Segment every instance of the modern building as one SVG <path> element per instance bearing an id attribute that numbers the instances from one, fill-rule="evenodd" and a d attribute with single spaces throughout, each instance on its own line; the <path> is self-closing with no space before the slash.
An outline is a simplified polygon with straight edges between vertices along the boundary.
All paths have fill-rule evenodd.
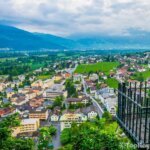
<path id="1" fill-rule="evenodd" d="M 15 108 L 13 107 L 10 107 L 6 108 L 0 108 L 0 117 L 6 117 L 16 113 L 17 112 Z"/>
<path id="2" fill-rule="evenodd" d="M 39 107 L 43 104 L 44 100 L 43 96 L 38 96 L 34 98 L 29 101 L 29 105 L 33 108 L 38 108 Z"/>
<path id="3" fill-rule="evenodd" d="M 24 119 L 21 121 L 21 125 L 18 127 L 13 128 L 13 131 L 12 136 L 16 136 L 20 133 L 28 133 L 37 131 L 40 125 L 39 119 Z"/>
<path id="4" fill-rule="evenodd" d="M 89 103 L 90 102 L 90 98 L 85 96 L 81 98 L 68 98 L 66 99 L 66 103 L 69 105 L 84 104 L 85 105 Z"/>
<path id="5" fill-rule="evenodd" d="M 48 118 L 48 114 L 49 116 L 48 110 L 44 109 L 36 109 L 34 110 L 30 110 L 29 114 L 29 118 L 34 118 L 42 120 L 47 120 Z"/>
<path id="6" fill-rule="evenodd" d="M 67 112 L 63 114 L 60 118 L 61 131 L 63 131 L 63 129 L 67 128 L 71 128 L 71 124 L 74 122 L 78 124 L 78 125 L 83 122 L 86 121 L 87 121 L 87 116 L 81 113 L 77 113 Z"/>
<path id="7" fill-rule="evenodd" d="M 60 84 L 54 84 L 51 88 L 47 89 L 43 94 L 43 95 L 45 98 L 54 99 L 58 96 L 62 96 L 67 97 L 67 91 L 64 90 L 64 85 Z"/>
<path id="8" fill-rule="evenodd" d="M 59 119 L 59 115 L 57 114 L 52 114 L 51 117 L 51 121 L 53 122 L 57 122 Z"/>
<path id="9" fill-rule="evenodd" d="M 82 108 L 77 109 L 75 112 L 78 113 L 82 113 L 88 117 L 88 119 L 91 119 L 89 120 L 96 118 L 98 115 L 96 107 L 95 107 L 92 105 L 90 105 L 90 106 Z"/>

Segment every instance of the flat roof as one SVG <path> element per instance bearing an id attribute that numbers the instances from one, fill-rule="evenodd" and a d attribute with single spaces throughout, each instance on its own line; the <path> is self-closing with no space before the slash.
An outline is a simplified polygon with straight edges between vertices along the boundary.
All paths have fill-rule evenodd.
<path id="1" fill-rule="evenodd" d="M 23 119 L 21 122 L 22 125 L 27 124 L 34 124 L 38 121 L 40 120 L 38 119 Z"/>

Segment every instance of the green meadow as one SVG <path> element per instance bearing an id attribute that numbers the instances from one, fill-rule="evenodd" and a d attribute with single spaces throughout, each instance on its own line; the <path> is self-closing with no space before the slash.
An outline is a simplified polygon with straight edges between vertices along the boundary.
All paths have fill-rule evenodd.
<path id="1" fill-rule="evenodd" d="M 132 75 L 131 79 L 141 80 L 139 79 L 148 80 L 146 79 L 150 78 L 150 70 L 144 72 L 140 72 L 136 73 L 133 77 Z"/>
<path id="2" fill-rule="evenodd" d="M 117 89 L 118 87 L 118 81 L 116 79 L 112 78 L 107 78 L 109 79 L 105 80 L 106 83 L 109 87 Z"/>
<path id="3" fill-rule="evenodd" d="M 104 72 L 106 74 L 110 74 L 108 73 L 119 65 L 119 62 L 97 62 L 99 63 L 91 64 L 82 64 L 77 67 L 75 71 L 75 73 L 81 73 L 82 75 L 82 73 L 97 72 Z"/>

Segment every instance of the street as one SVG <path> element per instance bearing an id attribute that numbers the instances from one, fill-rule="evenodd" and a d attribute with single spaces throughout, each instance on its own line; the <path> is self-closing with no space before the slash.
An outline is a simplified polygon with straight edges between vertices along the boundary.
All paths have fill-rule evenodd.
<path id="1" fill-rule="evenodd" d="M 103 117 L 102 116 L 104 112 L 100 105 L 98 103 L 91 95 L 87 93 L 86 88 L 85 82 L 83 76 L 81 76 L 82 80 L 82 83 L 84 88 L 84 92 L 86 96 L 90 97 L 91 101 L 92 99 L 93 104 L 97 109 L 99 116 L 99 117 Z"/>
<path id="2" fill-rule="evenodd" d="M 57 131 L 55 136 L 53 136 L 52 141 L 54 148 L 54 150 L 57 150 L 60 146 L 61 148 L 60 137 L 60 133 L 61 135 L 60 128 L 60 123 L 58 122 L 56 123 L 52 123 L 52 125 L 54 125 L 56 127 Z"/>

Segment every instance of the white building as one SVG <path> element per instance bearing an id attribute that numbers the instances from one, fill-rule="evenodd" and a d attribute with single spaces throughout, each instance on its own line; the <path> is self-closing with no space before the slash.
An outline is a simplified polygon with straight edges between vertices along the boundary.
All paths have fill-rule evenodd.
<path id="1" fill-rule="evenodd" d="M 51 120 L 52 122 L 56 122 L 59 121 L 59 116 L 56 114 L 52 114 L 51 116 Z"/>
<path id="2" fill-rule="evenodd" d="M 40 125 L 39 119 L 24 119 L 21 121 L 21 125 L 18 127 L 13 128 L 13 131 L 12 136 L 17 136 L 17 134 L 22 133 L 28 133 L 37 131 Z"/>
<path id="3" fill-rule="evenodd" d="M 79 81 L 80 83 L 81 79 L 81 75 L 77 74 L 74 74 L 73 76 L 73 80 L 74 82 Z"/>
<path id="4" fill-rule="evenodd" d="M 60 119 L 61 131 L 63 131 L 63 129 L 67 128 L 71 128 L 71 125 L 74 121 L 75 122 L 79 125 L 81 123 L 85 121 L 87 121 L 87 116 L 81 113 L 66 113 L 64 114 L 60 117 Z"/>

